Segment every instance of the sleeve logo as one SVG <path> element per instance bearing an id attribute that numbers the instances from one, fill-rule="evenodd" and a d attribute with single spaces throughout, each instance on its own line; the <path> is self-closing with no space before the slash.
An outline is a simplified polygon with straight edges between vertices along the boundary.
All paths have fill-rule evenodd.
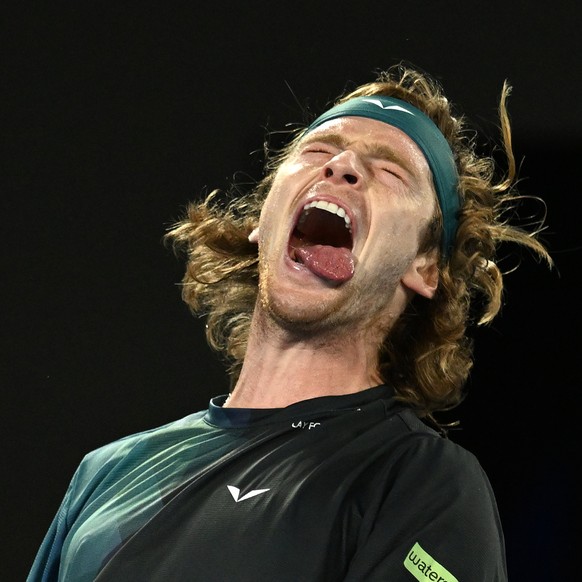
<path id="1" fill-rule="evenodd" d="M 458 579 L 439 563 L 416 542 L 408 553 L 404 561 L 404 565 L 409 572 L 420 582 L 459 582 Z"/>

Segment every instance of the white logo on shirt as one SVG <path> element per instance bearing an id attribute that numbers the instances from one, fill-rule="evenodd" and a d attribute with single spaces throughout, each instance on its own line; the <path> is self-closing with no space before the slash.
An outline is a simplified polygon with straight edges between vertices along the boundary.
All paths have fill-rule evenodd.
<path id="1" fill-rule="evenodd" d="M 226 485 L 231 494 L 233 498 L 237 503 L 258 495 L 270 490 L 271 489 L 262 489 L 252 490 L 241 497 L 239 497 L 240 493 L 240 489 L 236 487 L 231 485 Z"/>
<path id="2" fill-rule="evenodd" d="M 314 422 L 299 421 L 295 422 L 292 422 L 291 426 L 293 427 L 291 428 L 298 428 L 311 430 L 311 429 L 321 425 L 321 423 L 319 422 Z"/>

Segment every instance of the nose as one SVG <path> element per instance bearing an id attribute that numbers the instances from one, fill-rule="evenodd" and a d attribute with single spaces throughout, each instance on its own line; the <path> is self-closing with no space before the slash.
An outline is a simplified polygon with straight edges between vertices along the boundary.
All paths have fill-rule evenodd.
<path id="1" fill-rule="evenodd" d="M 355 153 L 349 150 L 344 150 L 333 157 L 322 167 L 323 173 L 325 179 L 339 185 L 346 183 L 352 186 L 358 186 L 362 184 L 363 178 L 363 173 L 359 166 L 359 162 Z"/>

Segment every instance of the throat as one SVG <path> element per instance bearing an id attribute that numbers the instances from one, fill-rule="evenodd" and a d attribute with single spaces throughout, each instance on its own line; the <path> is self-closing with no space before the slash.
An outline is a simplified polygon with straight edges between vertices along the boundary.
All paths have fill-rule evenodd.
<path id="1" fill-rule="evenodd" d="M 374 359 L 370 357 L 358 342 L 352 343 L 344 349 L 313 349 L 313 344 L 299 342 L 285 347 L 261 343 L 259 350 L 252 340 L 239 377 L 228 403 L 228 407 L 261 408 L 278 408 L 288 406 L 300 401 L 323 396 L 348 394 L 361 391 L 379 383 L 373 367 Z M 283 385 L 285 389 L 273 389 Z"/>

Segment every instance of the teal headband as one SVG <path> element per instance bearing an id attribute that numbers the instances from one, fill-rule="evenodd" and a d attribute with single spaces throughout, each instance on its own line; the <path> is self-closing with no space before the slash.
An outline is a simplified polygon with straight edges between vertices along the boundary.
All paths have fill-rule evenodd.
<path id="1" fill-rule="evenodd" d="M 458 190 L 458 176 L 451 148 L 443 135 L 431 119 L 417 108 L 404 101 L 381 95 L 374 95 L 367 97 L 356 97 L 330 109 L 315 120 L 306 130 L 306 134 L 330 120 L 346 116 L 365 117 L 384 122 L 401 130 L 413 140 L 424 154 L 432 173 L 443 220 L 443 233 L 442 248 L 444 255 L 448 256 L 453 246 L 458 224 L 458 213 L 460 206 Z"/>

